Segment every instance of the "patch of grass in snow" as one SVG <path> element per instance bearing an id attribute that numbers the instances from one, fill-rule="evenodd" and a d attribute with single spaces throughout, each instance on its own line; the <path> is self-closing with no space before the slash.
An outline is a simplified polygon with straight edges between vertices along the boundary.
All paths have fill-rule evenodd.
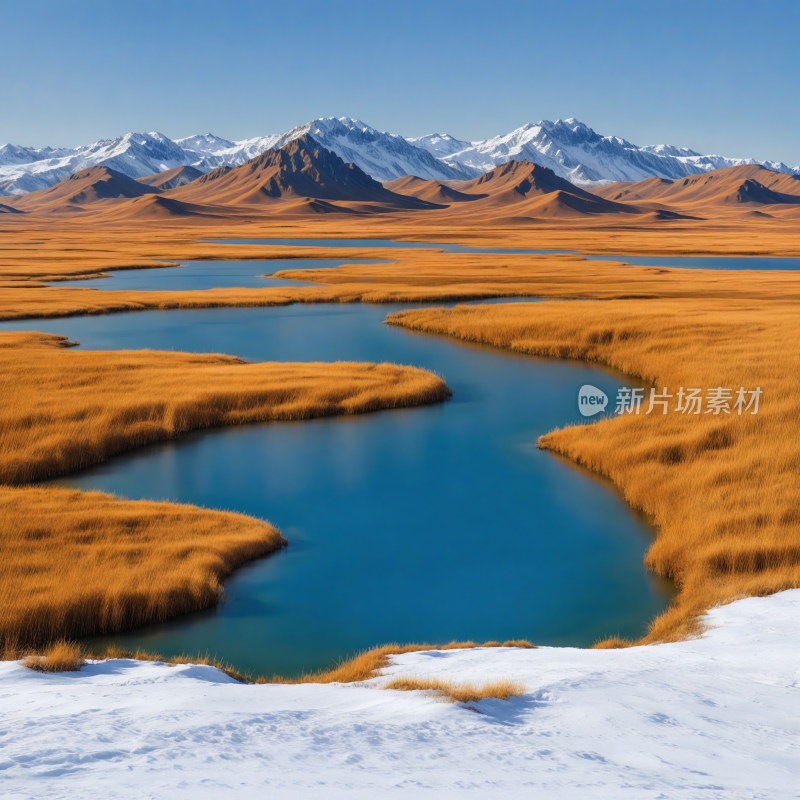
<path id="1" fill-rule="evenodd" d="M 474 702 L 488 698 L 507 700 L 513 697 L 518 697 L 524 695 L 524 686 L 508 679 L 499 680 L 488 682 L 482 685 L 466 684 L 461 684 L 448 680 L 434 678 L 400 677 L 391 680 L 383 686 L 384 689 L 404 691 L 431 691 L 453 702 L 465 703 Z"/>
<path id="2" fill-rule="evenodd" d="M 61 672 L 78 671 L 85 664 L 84 651 L 78 643 L 62 640 L 52 644 L 46 648 L 42 654 L 32 654 L 27 656 L 22 665 L 38 672 Z"/>

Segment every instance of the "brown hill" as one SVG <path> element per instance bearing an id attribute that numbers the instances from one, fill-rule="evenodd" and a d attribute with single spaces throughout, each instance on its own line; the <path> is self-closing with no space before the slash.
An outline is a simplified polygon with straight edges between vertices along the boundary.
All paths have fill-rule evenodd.
<path id="1" fill-rule="evenodd" d="M 767 206 L 800 204 L 800 176 L 779 173 L 756 165 L 745 165 L 717 170 L 673 181 L 656 178 L 635 182 L 611 184 L 594 190 L 596 194 L 613 201 L 638 202 L 654 202 L 668 205 L 674 208 L 705 208 L 746 204 Z"/>
<path id="2" fill-rule="evenodd" d="M 78 172 L 49 188 L 32 192 L 6 201 L 11 206 L 25 211 L 51 213 L 79 211 L 85 207 L 98 202 L 140 197 L 144 195 L 158 193 L 157 189 L 143 184 L 113 169 L 103 166 L 95 166 Z"/>
<path id="3" fill-rule="evenodd" d="M 195 182 L 198 186 L 216 180 L 220 177 L 230 172 L 234 168 L 230 166 L 220 166 L 209 172 L 198 177 Z"/>
<path id="4" fill-rule="evenodd" d="M 373 211 L 411 209 L 428 209 L 437 207 L 416 198 L 395 193 L 373 179 L 352 163 L 347 164 L 335 154 L 323 148 L 311 136 L 302 136 L 278 150 L 268 150 L 237 168 L 216 170 L 187 185 L 168 192 L 169 197 L 186 202 L 235 206 L 274 205 L 301 200 L 347 205 L 342 209 Z"/>
<path id="5" fill-rule="evenodd" d="M 605 199 L 578 187 L 557 175 L 550 169 L 528 161 L 510 161 L 494 168 L 478 178 L 452 184 L 459 193 L 475 196 L 475 202 L 469 205 L 469 211 L 488 211 L 493 210 L 518 217 L 553 217 L 595 214 L 632 214 L 643 213 L 641 208 Z"/>
<path id="6" fill-rule="evenodd" d="M 0 203 L 0 213 L 23 213 L 21 209 L 19 209 Z"/>
<path id="7" fill-rule="evenodd" d="M 192 166 L 180 166 L 153 175 L 147 176 L 137 179 L 138 182 L 162 191 L 177 188 L 187 184 L 202 176 L 204 173 Z"/>
<path id="8" fill-rule="evenodd" d="M 95 217 L 102 222 L 117 222 L 144 219 L 160 220 L 177 219 L 186 222 L 214 219 L 240 218 L 248 215 L 236 208 L 215 206 L 206 204 L 197 204 L 184 202 L 158 194 L 151 194 L 111 204 L 96 204 L 85 209 L 86 218 L 90 220 Z"/>
<path id="9" fill-rule="evenodd" d="M 439 205 L 473 201 L 484 195 L 466 194 L 455 189 L 442 181 L 432 180 L 426 180 L 410 174 L 384 183 L 384 187 L 392 191 L 403 195 L 415 197 L 422 200 Z"/>

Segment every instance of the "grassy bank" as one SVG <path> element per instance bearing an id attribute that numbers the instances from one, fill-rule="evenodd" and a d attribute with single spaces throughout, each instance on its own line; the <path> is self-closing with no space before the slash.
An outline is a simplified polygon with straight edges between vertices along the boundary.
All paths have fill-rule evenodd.
<path id="1" fill-rule="evenodd" d="M 242 515 L 168 503 L 122 500 L 106 494 L 51 488 L 0 488 L 0 540 L 3 556 L 0 566 L 0 649 L 10 650 L 44 645 L 55 640 L 121 631 L 212 606 L 219 600 L 223 580 L 239 565 L 272 552 L 287 544 L 277 530 L 266 522 Z"/>
<path id="2" fill-rule="evenodd" d="M 673 605 L 654 621 L 645 641 L 677 640 L 693 630 L 697 616 L 712 606 L 743 596 L 765 594 L 800 585 L 800 441 L 795 434 L 800 407 L 796 378 L 800 371 L 800 315 L 796 304 L 716 300 L 621 301 L 521 304 L 408 311 L 391 315 L 388 322 L 418 331 L 441 334 L 532 355 L 575 359 L 607 365 L 674 392 L 680 387 L 763 389 L 759 414 L 683 414 L 678 412 L 624 415 L 589 425 L 578 425 L 549 433 L 539 439 L 539 446 L 560 453 L 614 481 L 630 505 L 645 512 L 657 527 L 657 538 L 645 558 L 649 569 L 676 582 L 680 591 Z"/>
<path id="3" fill-rule="evenodd" d="M 217 426 L 270 421 L 298 420 L 417 405 L 446 399 L 450 393 L 441 378 L 421 369 L 387 364 L 351 363 L 249 363 L 231 356 L 145 351 L 89 351 L 70 349 L 65 338 L 49 334 L 0 332 L 0 370 L 3 386 L 3 403 L 0 407 L 0 483 L 21 484 L 46 479 L 98 464 L 114 455 L 141 446 L 171 439 L 189 431 Z"/>
<path id="4" fill-rule="evenodd" d="M 557 298 L 663 298 L 800 299 L 800 282 L 776 272 L 732 273 L 721 279 L 719 271 L 634 267 L 623 263 L 587 261 L 579 255 L 444 254 L 433 249 L 326 248 L 219 244 L 198 240 L 225 237 L 375 237 L 451 241 L 487 246 L 546 248 L 618 253 L 800 253 L 800 236 L 794 226 L 770 219 L 770 224 L 729 226 L 710 223 L 638 229 L 578 226 L 515 228 L 500 231 L 475 228 L 441 229 L 389 218 L 379 220 L 338 221 L 334 226 L 311 222 L 302 225 L 272 224 L 181 228 L 174 225 L 150 223 L 145 236 L 140 229 L 121 229 L 76 223 L 66 229 L 60 220 L 29 222 L 30 228 L 0 220 L 0 320 L 110 313 L 141 310 L 273 306 L 295 303 L 353 302 L 383 303 L 458 300 L 510 296 L 537 296 Z M 279 277 L 309 281 L 316 285 L 263 288 L 159 291 L 159 268 L 153 272 L 153 291 L 114 290 L 114 280 L 98 282 L 97 288 L 72 287 L 59 283 L 48 287 L 43 282 L 108 274 L 112 270 L 169 266 L 185 259 L 224 259 L 331 258 L 354 261 L 335 269 L 282 270 Z M 358 259 L 384 259 L 390 263 L 363 264 Z M 254 265 L 254 275 L 266 270 Z"/>

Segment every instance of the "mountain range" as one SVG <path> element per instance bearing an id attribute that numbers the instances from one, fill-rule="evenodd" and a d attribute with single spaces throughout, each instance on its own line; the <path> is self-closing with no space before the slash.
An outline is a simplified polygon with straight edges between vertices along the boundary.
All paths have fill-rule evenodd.
<path id="1" fill-rule="evenodd" d="M 616 136 L 603 136 L 576 119 L 529 123 L 509 133 L 481 141 L 466 141 L 442 133 L 413 138 L 380 131 L 356 119 L 327 117 L 317 119 L 283 133 L 232 142 L 209 133 L 173 140 L 160 133 L 134 133 L 73 148 L 33 148 L 8 144 L 0 146 L 0 195 L 14 195 L 48 188 L 82 170 L 101 165 L 135 179 L 188 166 L 199 173 L 208 173 L 220 167 L 237 167 L 268 150 L 277 150 L 299 137 L 310 136 L 323 148 L 354 164 L 377 181 L 385 182 L 412 175 L 425 180 L 453 182 L 473 179 L 509 160 L 526 161 L 549 168 L 558 176 L 580 186 L 595 187 L 619 181 L 637 181 L 653 177 L 673 180 L 733 166 L 753 165 L 788 174 L 800 174 L 800 166 L 792 167 L 782 163 L 701 154 L 691 149 L 666 145 L 638 146 Z"/>
<path id="2" fill-rule="evenodd" d="M 83 168 L 51 187 L 4 198 L 0 212 L 39 215 L 88 215 L 100 222 L 158 218 L 258 218 L 268 214 L 295 217 L 332 213 L 373 214 L 429 212 L 440 222 L 526 224 L 540 220 L 567 220 L 592 216 L 640 222 L 727 216 L 766 216 L 796 219 L 800 210 L 800 175 L 782 173 L 756 165 L 732 166 L 675 180 L 653 177 L 634 182 L 619 182 L 589 189 L 570 182 L 549 168 L 526 160 L 509 160 L 473 178 L 447 181 L 408 175 L 381 184 L 352 162 L 348 163 L 307 133 L 290 139 L 278 149 L 269 149 L 236 167 L 222 165 L 204 174 L 193 166 L 176 167 L 136 179 L 106 165 Z"/>

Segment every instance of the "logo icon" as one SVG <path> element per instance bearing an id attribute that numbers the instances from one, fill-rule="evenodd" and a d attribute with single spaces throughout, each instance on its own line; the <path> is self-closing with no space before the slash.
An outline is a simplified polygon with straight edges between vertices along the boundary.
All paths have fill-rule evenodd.
<path id="1" fill-rule="evenodd" d="M 578 396 L 578 407 L 581 414 L 586 417 L 592 416 L 605 410 L 609 402 L 608 397 L 602 390 L 592 385 L 586 384 L 580 388 Z"/>

